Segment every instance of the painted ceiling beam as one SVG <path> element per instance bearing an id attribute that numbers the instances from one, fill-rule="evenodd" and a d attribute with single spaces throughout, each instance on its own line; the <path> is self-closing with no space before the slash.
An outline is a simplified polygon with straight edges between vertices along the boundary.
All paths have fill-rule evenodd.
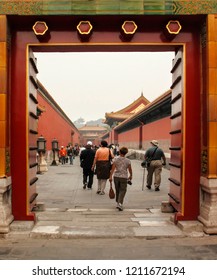
<path id="1" fill-rule="evenodd" d="M 5 15 L 167 15 L 212 14 L 217 13 L 217 0 L 202 0 L 204 1 L 196 0 L 187 1 L 179 0 L 174 1 L 172 0 L 63 0 L 65 1 L 57 0 L 0 0 L 0 14 Z"/>

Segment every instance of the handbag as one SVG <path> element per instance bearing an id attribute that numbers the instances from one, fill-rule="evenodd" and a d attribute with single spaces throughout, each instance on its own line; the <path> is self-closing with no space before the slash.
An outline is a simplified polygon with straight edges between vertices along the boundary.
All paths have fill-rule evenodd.
<path id="1" fill-rule="evenodd" d="M 143 161 L 141 164 L 142 167 L 144 168 L 148 168 L 149 167 L 155 153 L 158 148 L 159 147 L 157 147 L 152 154 L 151 157 L 147 158 L 144 160 Z"/>
<path id="2" fill-rule="evenodd" d="M 115 193 L 112 186 L 112 183 L 110 183 L 109 197 L 110 199 L 114 199 L 115 197 Z"/>

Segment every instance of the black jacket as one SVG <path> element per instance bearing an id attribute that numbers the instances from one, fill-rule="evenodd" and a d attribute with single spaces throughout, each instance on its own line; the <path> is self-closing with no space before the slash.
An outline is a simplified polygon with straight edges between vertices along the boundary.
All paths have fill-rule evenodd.
<path id="1" fill-rule="evenodd" d="M 85 169 L 91 169 L 91 167 L 92 167 L 95 155 L 95 150 L 94 150 L 90 148 L 86 148 L 86 149 L 81 151 L 80 158 L 80 162 L 82 163 L 82 167 Z"/>

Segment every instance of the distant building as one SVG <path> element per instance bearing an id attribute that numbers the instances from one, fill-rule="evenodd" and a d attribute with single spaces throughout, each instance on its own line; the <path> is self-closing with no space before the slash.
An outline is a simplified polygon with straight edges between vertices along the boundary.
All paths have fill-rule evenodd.
<path id="1" fill-rule="evenodd" d="M 98 147 L 100 140 L 101 136 L 106 133 L 108 129 L 105 127 L 97 125 L 98 126 L 88 126 L 86 125 L 78 129 L 79 132 L 81 136 L 81 140 L 80 141 L 82 145 L 85 145 L 87 141 L 92 141 L 94 145 L 97 145 Z"/>

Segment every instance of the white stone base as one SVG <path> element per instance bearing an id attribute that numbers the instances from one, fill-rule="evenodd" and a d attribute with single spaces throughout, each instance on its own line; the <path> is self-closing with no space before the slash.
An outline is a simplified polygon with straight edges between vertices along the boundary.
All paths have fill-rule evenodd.
<path id="1" fill-rule="evenodd" d="M 47 172 L 48 171 L 47 162 L 46 163 L 45 159 L 44 155 L 43 155 L 40 160 L 39 167 L 39 172 Z"/>
<path id="2" fill-rule="evenodd" d="M 40 172 L 47 172 L 48 171 L 47 164 L 40 164 L 39 168 Z"/>
<path id="3" fill-rule="evenodd" d="M 9 232 L 10 230 L 10 228 L 9 227 L 14 218 L 12 214 L 11 203 L 11 177 L 6 178 L 0 179 L 0 234 L 4 234 Z"/>
<path id="4" fill-rule="evenodd" d="M 217 234 L 217 179 L 210 179 L 203 177 L 202 176 L 200 181 L 201 187 L 200 208 L 200 214 L 198 218 L 198 220 L 202 223 L 203 223 L 204 228 L 203 229 L 205 233 L 210 234 Z"/>
<path id="5" fill-rule="evenodd" d="M 203 224 L 198 221 L 178 221 L 177 225 L 182 231 L 186 233 L 199 232 L 203 233 Z"/>

